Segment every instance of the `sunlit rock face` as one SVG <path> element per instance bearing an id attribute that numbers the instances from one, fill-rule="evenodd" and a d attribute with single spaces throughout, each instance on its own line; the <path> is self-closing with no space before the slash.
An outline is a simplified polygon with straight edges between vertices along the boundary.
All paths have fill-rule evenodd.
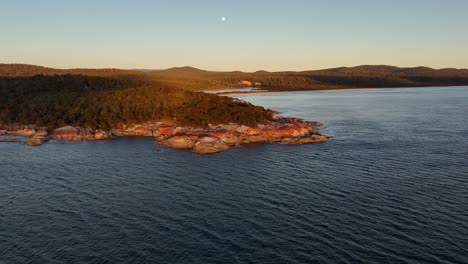
<path id="1" fill-rule="evenodd" d="M 114 137 L 112 130 L 105 130 L 99 129 L 95 130 L 81 127 L 71 126 L 66 126 L 53 130 L 51 134 L 51 138 L 58 140 L 62 140 L 70 142 L 74 142 L 86 140 L 100 140 L 109 139 Z"/>
<path id="2" fill-rule="evenodd" d="M 48 136 L 49 134 L 48 129 L 46 128 L 40 128 L 36 130 L 35 136 Z"/>
<path id="3" fill-rule="evenodd" d="M 89 129 L 71 126 L 64 126 L 66 127 L 62 127 L 55 129 L 52 133 L 52 137 L 55 139 L 62 140 L 70 142 L 78 141 L 82 141 L 86 139 L 91 137 L 91 135 L 88 130 Z"/>
<path id="4" fill-rule="evenodd" d="M 39 136 L 37 135 L 29 139 L 25 142 L 25 144 L 33 146 L 38 146 L 42 145 L 48 141 L 49 141 L 50 138 L 47 136 Z"/>
<path id="5" fill-rule="evenodd" d="M 181 149 L 192 149 L 195 153 L 205 154 L 214 153 L 228 150 L 230 147 L 243 144 L 276 142 L 283 144 L 301 144 L 323 142 L 328 140 L 328 137 L 321 134 L 315 131 L 315 126 L 321 126 L 320 122 L 307 122 L 300 119 L 290 118 L 277 118 L 267 124 L 258 125 L 256 128 L 235 124 L 210 125 L 208 129 L 203 129 L 187 127 L 182 128 L 162 127 L 158 130 L 159 134 L 156 138 L 161 144 L 169 147 Z"/>
<path id="6" fill-rule="evenodd" d="M 197 136 L 185 135 L 174 135 L 160 141 L 159 142 L 163 145 L 174 148 L 179 149 L 192 149 L 194 145 L 194 144 L 198 137 Z"/>
<path id="7" fill-rule="evenodd" d="M 25 137 L 30 137 L 35 135 L 36 134 L 36 130 L 33 128 L 11 127 L 13 128 L 11 128 L 4 134 L 11 135 Z"/>
<path id="8" fill-rule="evenodd" d="M 193 152 L 201 154 L 209 154 L 226 151 L 227 150 L 231 148 L 225 143 L 225 142 L 218 138 L 209 136 L 204 136 L 206 137 L 200 137 L 194 145 L 193 150 Z"/>
<path id="9" fill-rule="evenodd" d="M 165 146 L 177 149 L 191 149 L 194 153 L 207 154 L 221 152 L 242 144 L 257 143 L 269 143 L 274 142 L 284 144 L 302 144 L 328 141 L 328 137 L 317 132 L 315 127 L 322 124 L 318 122 L 310 122 L 295 118 L 289 118 L 275 117 L 272 121 L 252 127 L 232 123 L 226 124 L 210 125 L 206 128 L 194 127 L 183 127 L 167 124 L 163 122 L 149 122 L 142 124 L 121 125 L 110 129 L 92 129 L 75 126 L 66 126 L 54 129 L 41 127 L 12 125 L 8 126 L 0 125 L 0 135 L 10 135 L 30 137 L 25 143 L 34 146 L 40 146 L 51 139 L 71 142 L 77 142 L 87 140 L 101 140 L 110 139 L 119 136 L 139 136 L 154 137 L 156 141 Z"/>

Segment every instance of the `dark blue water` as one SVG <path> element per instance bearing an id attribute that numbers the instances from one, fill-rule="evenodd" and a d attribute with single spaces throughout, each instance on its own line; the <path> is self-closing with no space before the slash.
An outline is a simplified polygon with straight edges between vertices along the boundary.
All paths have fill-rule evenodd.
<path id="1" fill-rule="evenodd" d="M 148 138 L 122 138 L 114 140 L 71 144 L 52 142 L 37 148 L 15 143 L 0 143 L 0 263 L 468 263 L 468 88 L 419 88 L 289 93 L 266 95 L 252 95 L 241 98 L 293 115 L 324 122 L 323 132 L 332 137 L 328 143 L 296 146 L 268 144 L 236 147 L 228 152 L 206 156 L 161 147 Z"/>

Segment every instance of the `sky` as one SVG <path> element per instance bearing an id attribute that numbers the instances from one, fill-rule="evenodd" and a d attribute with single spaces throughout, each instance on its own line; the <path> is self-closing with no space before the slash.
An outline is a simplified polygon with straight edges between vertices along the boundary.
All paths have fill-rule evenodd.
<path id="1" fill-rule="evenodd" d="M 80 0 L 0 0 L 0 63 L 24 63 L 59 68 L 94 68 L 161 69 L 179 66 L 191 66 L 209 70 L 273 71 L 288 70 L 307 70 L 368 64 L 382 64 L 409 67 L 415 66 L 468 68 L 468 0 L 384 0 L 267 0 L 126 0 Z"/>

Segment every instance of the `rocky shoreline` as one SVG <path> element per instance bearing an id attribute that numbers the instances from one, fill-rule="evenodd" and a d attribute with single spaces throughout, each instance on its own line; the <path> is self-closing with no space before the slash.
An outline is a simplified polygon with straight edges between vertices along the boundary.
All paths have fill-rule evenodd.
<path id="1" fill-rule="evenodd" d="M 101 129 L 96 130 L 82 127 L 67 126 L 54 129 L 52 128 L 17 125 L 0 125 L 0 135 L 27 137 L 29 138 L 23 143 L 34 146 L 39 146 L 50 140 L 61 140 L 69 142 L 76 142 L 88 140 L 102 140 L 125 136 L 139 136 L 154 137 L 155 141 L 165 146 L 177 149 L 191 149 L 194 153 L 207 154 L 225 151 L 235 146 L 252 143 L 264 143 L 297 144 L 314 143 L 327 141 L 328 137 L 317 132 L 316 127 L 323 125 L 318 122 L 311 122 L 296 118 L 275 117 L 275 119 L 264 125 L 259 125 L 255 128 L 236 124 L 211 125 L 207 128 L 181 127 L 167 124 L 163 122 L 148 122 L 144 124 L 122 125 L 115 128 L 105 130 Z M 3 142 L 18 142 L 18 139 L 4 139 Z"/>

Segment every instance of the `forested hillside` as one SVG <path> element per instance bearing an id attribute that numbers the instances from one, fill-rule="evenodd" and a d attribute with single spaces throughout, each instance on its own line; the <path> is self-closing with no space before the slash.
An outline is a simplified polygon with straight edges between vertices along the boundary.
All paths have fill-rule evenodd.
<path id="1" fill-rule="evenodd" d="M 276 91 L 312 90 L 340 88 L 401 87 L 468 85 L 468 70 L 450 69 L 436 70 L 424 67 L 410 68 L 401 68 L 389 66 L 361 66 L 350 68 L 345 67 L 325 70 L 294 72 L 271 72 L 261 71 L 253 73 L 235 72 L 212 72 L 189 67 L 174 68 L 160 71 L 149 71 L 106 69 L 77 69 L 63 70 L 23 64 L 0 64 L 0 123 L 15 123 L 40 125 L 54 127 L 68 125 L 108 128 L 120 123 L 137 123 L 152 120 L 162 120 L 183 125 L 205 126 L 209 124 L 227 123 L 232 122 L 249 125 L 264 123 L 272 118 L 272 111 L 230 98 L 194 91 L 203 90 L 242 87 L 255 84 L 263 89 Z"/>
<path id="2" fill-rule="evenodd" d="M 31 124 L 42 126 L 55 127 L 67 125 L 76 125 L 94 128 L 108 128 L 118 124 L 127 123 L 138 123 L 155 120 L 183 125 L 204 126 L 211 124 L 226 123 L 233 122 L 248 125 L 253 125 L 265 122 L 273 117 L 271 111 L 243 102 L 230 98 L 180 89 L 154 80 L 150 80 L 138 74 L 130 74 L 112 70 L 97 71 L 85 70 L 88 75 L 78 74 L 71 74 L 67 71 L 60 72 L 52 70 L 39 71 L 35 68 L 30 68 L 20 74 L 14 70 L 2 68 L 0 80 L 0 123 L 8 124 L 12 123 Z M 8 72 L 12 73 L 10 78 Z"/>
<path id="3" fill-rule="evenodd" d="M 348 68 L 346 67 L 322 70 L 295 72 L 273 72 L 259 71 L 254 73 L 232 72 L 213 72 L 203 71 L 189 67 L 177 68 L 150 73 L 150 76 L 161 79 L 166 80 L 186 89 L 217 89 L 242 87 L 241 81 L 248 81 L 252 83 L 261 83 L 261 88 L 269 90 L 278 91 L 309 90 L 357 88 L 407 87 L 440 86 L 449 86 L 468 85 L 468 70 L 464 69 L 443 69 L 437 70 L 425 67 L 403 68 L 381 65 L 368 65 Z"/>

